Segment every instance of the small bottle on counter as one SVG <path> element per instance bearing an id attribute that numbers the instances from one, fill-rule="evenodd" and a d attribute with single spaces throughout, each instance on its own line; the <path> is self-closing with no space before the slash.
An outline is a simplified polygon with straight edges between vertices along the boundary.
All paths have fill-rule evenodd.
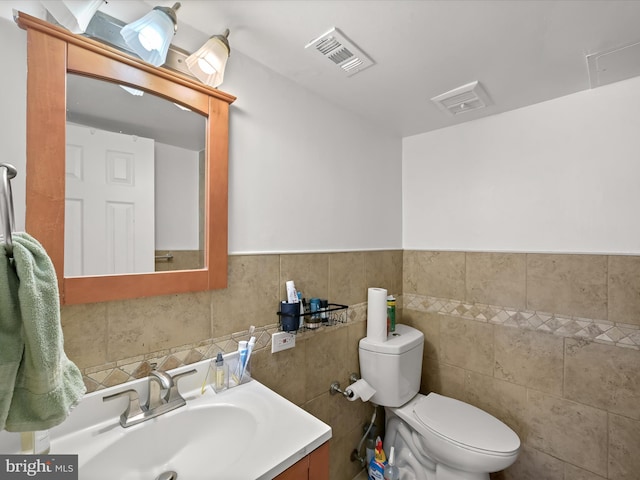
<path id="1" fill-rule="evenodd" d="M 215 379 L 214 388 L 216 392 L 220 392 L 228 388 L 228 365 L 225 363 L 221 352 L 218 352 L 215 362 Z"/>

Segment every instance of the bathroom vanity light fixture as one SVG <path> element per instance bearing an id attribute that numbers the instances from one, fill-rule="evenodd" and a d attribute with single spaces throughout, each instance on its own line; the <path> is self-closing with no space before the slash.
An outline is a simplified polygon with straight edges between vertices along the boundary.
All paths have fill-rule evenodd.
<path id="1" fill-rule="evenodd" d="M 228 40 L 229 32 L 229 28 L 221 35 L 214 35 L 194 53 L 187 57 L 185 61 L 190 72 L 199 80 L 205 84 L 212 87 L 218 87 L 223 81 L 226 64 L 230 54 L 230 48 Z"/>
<path id="2" fill-rule="evenodd" d="M 41 3 L 60 25 L 77 34 L 84 33 L 89 23 L 103 2 L 105 0 L 41 0 Z"/>
<path id="3" fill-rule="evenodd" d="M 171 8 L 165 7 L 156 7 L 140 19 L 125 26 L 120 33 L 128 46 L 143 60 L 155 66 L 160 66 L 165 63 L 166 58 L 170 43 L 173 36 L 177 30 L 177 18 L 176 11 L 180 8 L 181 4 L 177 1 Z"/>

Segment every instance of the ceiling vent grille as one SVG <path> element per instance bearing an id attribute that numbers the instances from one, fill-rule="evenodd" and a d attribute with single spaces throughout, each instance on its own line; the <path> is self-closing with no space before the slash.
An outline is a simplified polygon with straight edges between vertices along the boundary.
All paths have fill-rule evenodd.
<path id="1" fill-rule="evenodd" d="M 613 83 L 640 75 L 640 42 L 635 43 L 592 54 L 586 56 L 588 66 L 590 85 L 591 89 L 601 86 Z"/>
<path id="2" fill-rule="evenodd" d="M 491 103 L 488 96 L 478 81 L 475 81 L 454 89 L 430 99 L 442 110 L 453 116 L 479 109 L 486 107 Z"/>
<path id="3" fill-rule="evenodd" d="M 349 76 L 353 75 L 373 65 L 375 63 L 349 39 L 335 27 L 309 43 L 304 47 L 307 49 L 312 48 L 320 54 L 331 61 Z"/>

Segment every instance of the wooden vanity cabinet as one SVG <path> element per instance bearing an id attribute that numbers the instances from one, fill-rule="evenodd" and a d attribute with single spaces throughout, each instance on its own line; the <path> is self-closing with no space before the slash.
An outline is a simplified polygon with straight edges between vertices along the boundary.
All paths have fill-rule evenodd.
<path id="1" fill-rule="evenodd" d="M 312 452 L 307 456 L 299 461 L 277 476 L 274 480 L 329 480 L 329 442 L 326 442 Z"/>

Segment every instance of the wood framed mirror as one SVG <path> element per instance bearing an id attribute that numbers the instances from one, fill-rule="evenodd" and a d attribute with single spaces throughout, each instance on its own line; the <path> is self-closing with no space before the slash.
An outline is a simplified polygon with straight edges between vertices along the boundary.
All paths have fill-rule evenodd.
<path id="1" fill-rule="evenodd" d="M 228 136 L 228 111 L 235 97 L 215 89 L 209 88 L 186 76 L 166 69 L 153 67 L 130 55 L 25 14 L 17 13 L 16 24 L 27 31 L 27 114 L 26 231 L 40 241 L 47 251 L 56 269 L 62 305 L 88 303 L 225 288 L 227 284 Z M 206 118 L 204 130 L 205 143 L 201 165 L 204 175 L 199 203 L 203 213 L 201 224 L 202 261 L 196 269 L 139 273 L 67 276 L 65 272 L 65 219 L 67 160 L 67 87 L 70 75 L 103 81 L 144 91 L 186 108 Z"/>

